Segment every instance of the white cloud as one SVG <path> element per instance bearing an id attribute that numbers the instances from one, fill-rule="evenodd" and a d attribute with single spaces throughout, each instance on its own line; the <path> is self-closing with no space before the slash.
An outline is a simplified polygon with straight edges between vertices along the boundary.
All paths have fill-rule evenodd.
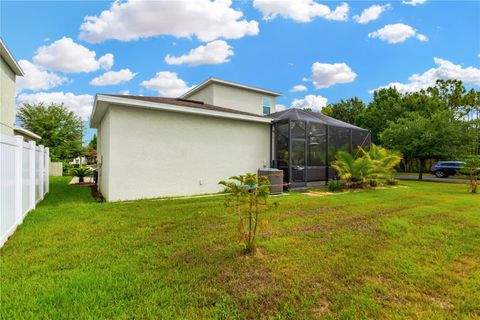
<path id="1" fill-rule="evenodd" d="M 285 105 L 280 104 L 276 104 L 275 108 L 275 112 L 278 112 L 283 111 L 287 109 Z"/>
<path id="2" fill-rule="evenodd" d="M 201 65 L 206 64 L 221 64 L 230 61 L 229 57 L 230 58 L 234 53 L 231 47 L 225 41 L 221 40 L 216 40 L 204 45 L 202 45 L 189 51 L 189 53 L 178 57 L 176 57 L 169 55 L 165 56 L 165 61 L 167 64 L 174 65 L 187 64 L 193 66 Z"/>
<path id="3" fill-rule="evenodd" d="M 107 54 L 103 56 L 98 60 L 95 59 L 96 53 L 81 45 L 76 43 L 71 38 L 63 37 L 47 46 L 40 47 L 33 58 L 33 62 L 36 64 L 52 70 L 68 73 L 83 72 L 90 72 L 98 70 L 100 67 L 109 68 L 113 65 L 113 54 Z"/>
<path id="4" fill-rule="evenodd" d="M 113 54 L 109 53 L 106 54 L 98 59 L 99 64 L 102 69 L 106 70 L 110 70 L 114 63 L 114 58 Z"/>
<path id="5" fill-rule="evenodd" d="M 356 22 L 361 24 L 365 24 L 371 21 L 377 20 L 383 12 L 391 7 L 390 3 L 385 5 L 373 5 L 368 8 L 363 10 L 361 14 L 353 16 L 353 18 Z"/>
<path id="6" fill-rule="evenodd" d="M 258 22 L 244 20 L 242 12 L 231 7 L 231 0 L 218 0 L 214 1 L 204 0 L 166 1 L 129 1 L 124 2 L 114 1 L 109 10 L 104 11 L 98 16 L 86 16 L 81 26 L 80 38 L 92 43 L 99 43 L 111 38 L 123 41 L 129 41 L 161 35 L 168 35 L 188 38 L 195 36 L 200 40 L 206 42 L 219 38 L 232 39 L 238 39 L 248 35 L 255 35 L 259 33 Z"/>
<path id="7" fill-rule="evenodd" d="M 296 85 L 289 91 L 293 92 L 297 92 L 306 91 L 307 89 L 307 87 L 303 85 Z"/>
<path id="8" fill-rule="evenodd" d="M 414 74 L 410 77 L 408 83 L 393 82 L 385 86 L 369 91 L 371 93 L 382 88 L 396 87 L 398 91 L 404 93 L 409 92 L 413 92 L 428 88 L 429 87 L 435 85 L 436 80 L 441 79 L 445 80 L 452 79 L 456 79 L 461 80 L 465 83 L 480 86 L 480 69 L 471 66 L 465 68 L 460 65 L 457 65 L 447 60 L 435 57 L 434 61 L 437 66 L 436 68 L 432 68 L 421 74 Z"/>
<path id="9" fill-rule="evenodd" d="M 46 71 L 39 67 L 26 60 L 19 60 L 18 62 L 25 74 L 23 77 L 16 77 L 16 87 L 17 93 L 25 89 L 30 90 L 47 90 L 63 84 L 69 80 L 65 77 L 61 77 L 55 73 Z"/>
<path id="10" fill-rule="evenodd" d="M 324 107 L 327 105 L 328 99 L 322 96 L 318 95 L 308 95 L 301 99 L 294 99 L 291 104 L 290 108 L 298 108 L 302 109 L 309 108 L 313 110 L 314 111 L 319 111 Z"/>
<path id="11" fill-rule="evenodd" d="M 70 92 L 65 93 L 63 92 L 38 92 L 40 93 L 25 94 L 21 94 L 17 96 L 17 100 L 18 104 L 29 103 L 39 103 L 43 102 L 47 105 L 51 103 L 63 103 L 70 110 L 74 112 L 81 117 L 84 121 L 88 119 L 91 113 L 92 108 L 94 99 L 93 95 L 86 94 L 80 95 L 76 95 Z"/>
<path id="12" fill-rule="evenodd" d="M 428 1 L 426 0 L 412 0 L 408 1 L 404 0 L 402 2 L 403 4 L 415 6 L 419 4 L 423 4 Z"/>
<path id="13" fill-rule="evenodd" d="M 340 21 L 344 21 L 348 20 L 349 6 L 347 3 L 342 3 L 342 4 L 338 6 L 324 17 L 328 20 Z"/>
<path id="14" fill-rule="evenodd" d="M 128 90 L 123 90 L 119 92 L 121 93 L 119 94 L 124 95 L 130 95 L 130 91 Z"/>
<path id="15" fill-rule="evenodd" d="M 316 89 L 327 88 L 336 84 L 347 83 L 353 82 L 357 75 L 346 63 L 337 63 L 331 64 L 315 62 L 312 66 L 312 73 L 311 80 L 314 85 Z"/>
<path id="16" fill-rule="evenodd" d="M 428 41 L 428 37 L 422 34 L 417 34 L 416 38 L 417 38 L 419 41 L 424 42 Z"/>
<path id="17" fill-rule="evenodd" d="M 409 38 L 416 36 L 418 40 L 422 41 L 426 41 L 429 39 L 425 35 L 419 34 L 418 35 L 417 31 L 410 26 L 402 23 L 398 23 L 396 24 L 392 24 L 386 25 L 382 28 L 374 32 L 367 34 L 371 38 L 378 38 L 381 40 L 386 41 L 391 44 L 394 44 L 403 42 Z"/>
<path id="18" fill-rule="evenodd" d="M 328 6 L 318 3 L 313 0 L 297 0 L 293 1 L 287 0 L 254 0 L 253 6 L 261 12 L 264 20 L 272 20 L 279 16 L 281 16 L 286 19 L 291 19 L 297 22 L 310 22 L 313 18 L 320 17 L 330 20 L 344 21 L 348 19 L 349 6 L 346 2 L 336 7 L 336 9 L 332 11 Z"/>
<path id="19" fill-rule="evenodd" d="M 114 85 L 131 80 L 137 73 L 133 73 L 128 69 L 122 69 L 118 71 L 108 71 L 106 72 L 102 75 L 91 80 L 90 84 L 95 86 Z"/>
<path id="20" fill-rule="evenodd" d="M 163 71 L 156 73 L 155 77 L 148 80 L 142 82 L 141 85 L 146 88 L 155 91 L 157 91 L 160 96 L 173 97 L 178 97 L 180 96 L 192 88 L 183 80 L 178 77 L 177 73 L 166 71 Z"/>

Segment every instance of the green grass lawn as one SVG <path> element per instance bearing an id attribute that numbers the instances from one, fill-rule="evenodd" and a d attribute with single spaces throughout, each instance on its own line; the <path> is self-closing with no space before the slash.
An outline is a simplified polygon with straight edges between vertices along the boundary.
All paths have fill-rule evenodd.
<path id="1" fill-rule="evenodd" d="M 276 198 L 281 207 L 267 214 L 270 229 L 260 234 L 260 253 L 255 257 L 238 255 L 239 248 L 233 239 L 236 235 L 236 217 L 223 206 L 223 197 L 173 200 L 146 200 L 122 203 L 97 203 L 92 200 L 88 187 L 67 186 L 68 178 L 52 178 L 50 192 L 18 229 L 1 250 L 1 319 L 65 318 L 70 319 L 133 318 L 148 319 L 351 319 L 366 318 L 389 319 L 416 318 L 433 319 L 480 318 L 480 195 L 468 194 L 463 184 L 416 182 L 402 182 L 403 187 L 326 196 L 312 196 L 296 193 Z"/>

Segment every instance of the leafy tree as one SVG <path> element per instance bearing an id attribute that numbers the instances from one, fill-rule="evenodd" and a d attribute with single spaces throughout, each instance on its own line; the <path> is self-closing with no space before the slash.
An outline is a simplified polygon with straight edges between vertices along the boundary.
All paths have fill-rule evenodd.
<path id="1" fill-rule="evenodd" d="M 469 120 L 465 117 L 480 113 L 480 92 L 473 89 L 469 91 L 465 88 L 461 81 L 457 80 L 437 80 L 435 86 L 420 91 L 403 94 L 399 93 L 396 88 L 385 88 L 374 92 L 373 98 L 366 109 L 363 115 L 359 119 L 358 125 L 370 129 L 372 136 L 372 140 L 375 144 L 381 142 L 380 135 L 388 126 L 388 121 L 396 121 L 401 118 L 405 117 L 407 113 L 415 112 L 424 117 L 429 117 L 434 113 L 440 112 L 446 109 L 450 110 L 453 114 L 453 119 L 461 121 Z M 476 120 L 472 124 L 477 130 L 478 135 L 480 135 L 480 121 L 477 116 Z"/>
<path id="2" fill-rule="evenodd" d="M 84 155 L 85 151 L 82 145 L 83 129 L 83 124 L 80 117 L 73 112 L 68 110 L 63 104 L 51 104 L 47 106 L 42 103 L 37 104 L 25 104 L 21 105 L 17 115 L 23 126 L 27 129 L 38 134 L 42 137 L 39 143 L 50 148 L 50 156 L 53 161 L 68 161 L 78 156 Z"/>
<path id="3" fill-rule="evenodd" d="M 417 112 L 411 112 L 400 118 L 395 121 L 390 121 L 387 128 L 381 133 L 381 140 L 385 146 L 400 151 L 407 159 L 420 159 L 419 175 L 419 179 L 422 179 L 422 173 L 427 159 L 437 159 L 454 158 L 462 155 L 468 152 L 468 147 L 469 139 L 467 124 L 461 121 L 457 121 L 452 110 L 447 109 L 433 113 L 429 116 L 423 115 Z"/>
<path id="4" fill-rule="evenodd" d="M 97 137 L 96 133 L 95 133 L 90 141 L 88 145 L 88 148 L 91 148 L 97 150 Z"/>
<path id="5" fill-rule="evenodd" d="M 366 106 L 364 102 L 356 97 L 345 100 L 341 100 L 337 103 L 330 104 L 322 109 L 322 113 L 326 115 L 345 122 L 356 125 L 360 125 L 360 120 L 366 110 Z"/>
<path id="6" fill-rule="evenodd" d="M 403 114 L 402 103 L 401 105 L 402 95 L 394 88 L 385 88 L 374 92 L 372 101 L 369 104 L 361 120 L 361 125 L 364 127 L 369 129 L 371 133 L 371 138 L 373 143 L 380 143 L 380 133 L 386 129 L 388 121 L 391 121 L 399 117 Z"/>
<path id="7" fill-rule="evenodd" d="M 445 80 L 440 79 L 436 81 L 436 85 L 432 87 L 427 88 L 426 91 L 430 96 L 438 98 L 443 102 L 453 111 L 460 117 L 465 116 L 468 112 L 468 104 L 465 103 L 465 95 L 467 91 L 463 85 L 462 81 L 453 79 Z"/>

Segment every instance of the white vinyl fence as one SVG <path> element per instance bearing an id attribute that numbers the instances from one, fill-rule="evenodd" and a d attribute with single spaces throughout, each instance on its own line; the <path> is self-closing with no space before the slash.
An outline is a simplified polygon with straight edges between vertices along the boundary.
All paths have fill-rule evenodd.
<path id="1" fill-rule="evenodd" d="M 19 136 L 8 136 L 0 134 L 0 246 L 1 248 L 8 238 L 22 222 L 27 213 L 35 208 L 37 202 L 41 201 L 46 193 L 49 191 L 49 149 L 41 145 L 37 147 L 34 141 L 24 142 L 23 137 Z"/>

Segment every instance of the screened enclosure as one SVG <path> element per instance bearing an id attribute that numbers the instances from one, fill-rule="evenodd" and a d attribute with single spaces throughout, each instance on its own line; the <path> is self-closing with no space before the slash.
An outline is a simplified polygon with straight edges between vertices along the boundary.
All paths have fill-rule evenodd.
<path id="1" fill-rule="evenodd" d="M 330 163 L 335 160 L 335 154 L 339 151 L 355 152 L 359 145 L 367 149 L 370 145 L 370 131 L 332 118 L 316 112 L 309 112 L 293 108 L 288 110 L 275 113 L 269 116 L 274 119 L 272 127 L 273 144 L 272 142 L 273 167 L 283 170 L 285 181 L 293 187 L 300 187 L 313 185 L 317 182 L 324 182 L 336 178 L 334 170 L 330 168 Z"/>

